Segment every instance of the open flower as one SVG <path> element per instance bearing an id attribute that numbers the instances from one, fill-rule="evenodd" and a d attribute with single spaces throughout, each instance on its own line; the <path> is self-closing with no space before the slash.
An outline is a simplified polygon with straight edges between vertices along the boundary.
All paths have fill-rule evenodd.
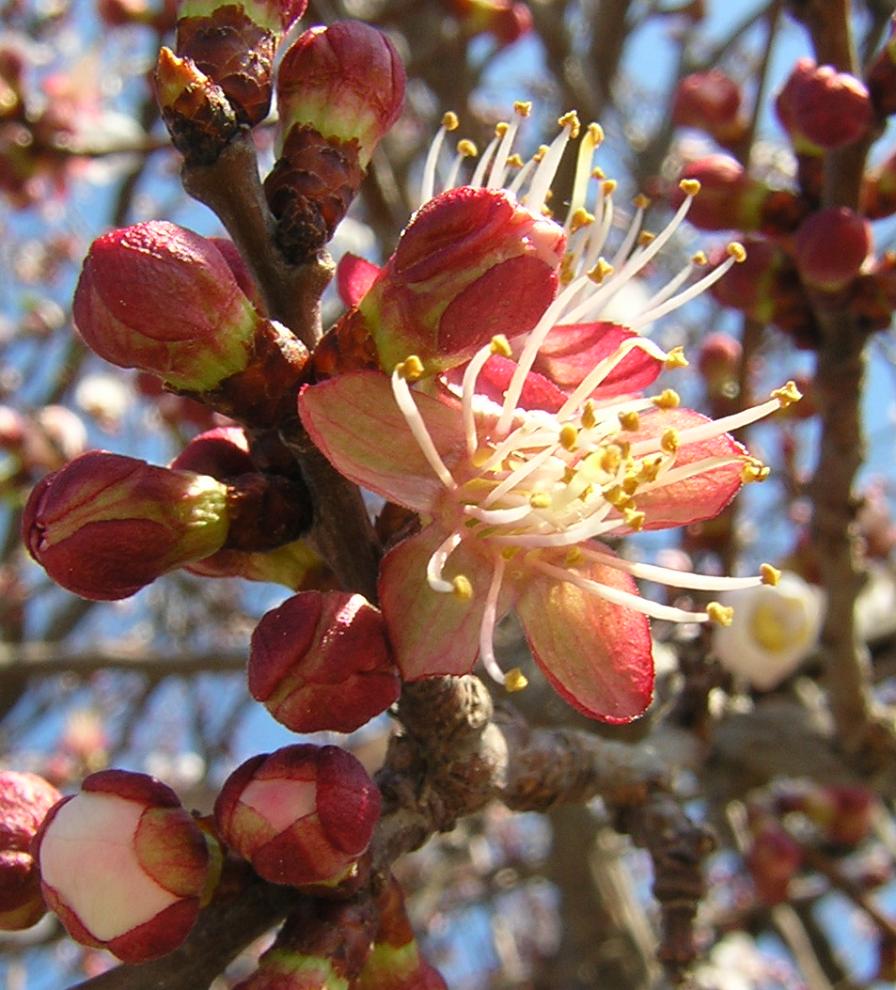
<path id="1" fill-rule="evenodd" d="M 675 621 L 730 621 L 730 610 L 714 602 L 695 612 L 642 599 L 635 577 L 700 591 L 742 588 L 776 580 L 771 567 L 755 578 L 710 578 L 622 560 L 604 541 L 644 529 L 661 529 L 711 518 L 723 509 L 745 480 L 762 480 L 768 471 L 727 434 L 799 398 L 791 383 L 755 407 L 717 421 L 678 407 L 679 397 L 671 388 L 654 395 L 639 394 L 667 367 L 686 364 L 680 349 L 667 352 L 636 331 L 705 290 L 744 255 L 739 245 L 732 245 L 726 261 L 683 290 L 698 257 L 648 301 L 626 327 L 599 321 L 607 305 L 653 258 L 681 222 L 700 184 L 684 183 L 685 200 L 668 227 L 656 236 L 640 236 L 644 201 L 610 262 L 601 256 L 613 221 L 612 188 L 602 183 L 594 210 L 584 206 L 600 131 L 595 124 L 583 131 L 569 215 L 556 229 L 568 234 L 559 292 L 532 328 L 509 341 L 499 335 L 439 380 L 421 378 L 427 364 L 415 354 L 398 363 L 390 378 L 376 371 L 353 371 L 303 390 L 299 410 L 313 441 L 346 477 L 421 514 L 423 529 L 394 547 L 384 558 L 380 584 L 381 606 L 404 679 L 469 672 L 478 654 L 488 671 L 512 690 L 526 684 L 519 670 L 504 675 L 495 658 L 492 636 L 498 619 L 515 606 L 536 661 L 556 689 L 585 715 L 621 723 L 643 714 L 652 697 L 653 671 L 648 617 Z M 503 127 L 471 180 L 498 190 L 515 205 L 539 215 L 565 145 L 581 131 L 574 115 L 565 115 L 559 136 L 504 187 L 516 124 Z M 436 166 L 431 158 L 423 184 L 430 193 Z"/>

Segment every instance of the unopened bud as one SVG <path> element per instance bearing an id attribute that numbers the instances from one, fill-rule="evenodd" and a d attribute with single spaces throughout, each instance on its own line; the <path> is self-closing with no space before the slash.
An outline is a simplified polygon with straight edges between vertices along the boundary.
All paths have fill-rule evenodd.
<path id="1" fill-rule="evenodd" d="M 37 775 L 7 770 L 0 772 L 0 931 L 14 931 L 24 929 L 34 924 L 44 915 L 46 908 L 40 889 L 40 878 L 31 850 L 32 841 L 49 810 L 61 797 L 56 788 Z"/>
<path id="2" fill-rule="evenodd" d="M 829 207 L 811 214 L 800 227 L 794 240 L 794 257 L 802 279 L 806 285 L 827 291 L 835 291 L 848 285 L 859 273 L 873 247 L 871 225 L 865 218 L 845 207 Z"/>
<path id="3" fill-rule="evenodd" d="M 730 146 L 743 138 L 747 127 L 746 121 L 740 114 L 742 96 L 740 88 L 729 76 L 719 69 L 715 68 L 708 71 L 690 74 L 680 81 L 676 90 L 672 113 L 673 121 L 679 125 L 702 129 L 722 144 Z"/>
<path id="4" fill-rule="evenodd" d="M 169 787 L 144 774 L 111 769 L 86 777 L 79 793 L 58 803 L 47 817 L 35 841 L 34 850 L 39 862 L 44 897 L 74 940 L 84 945 L 105 948 L 127 963 L 138 963 L 166 954 L 184 941 L 217 880 L 219 853 Z"/>
<path id="5" fill-rule="evenodd" d="M 891 19 L 889 37 L 872 63 L 867 75 L 868 86 L 874 108 L 880 116 L 885 117 L 896 113 L 896 22 Z"/>
<path id="6" fill-rule="evenodd" d="M 492 34 L 502 45 L 510 45 L 532 29 L 532 16 L 527 4 L 514 0 L 447 0 L 447 5 L 463 25 L 465 33 L 472 36 L 484 33 Z"/>
<path id="7" fill-rule="evenodd" d="M 835 149 L 854 142 L 868 132 L 872 121 L 871 99 L 865 85 L 850 74 L 838 72 L 831 65 L 817 66 L 812 59 L 804 58 L 799 60 L 776 100 L 775 106 L 780 121 L 792 140 L 797 151 L 810 151 L 814 149 Z"/>
<path id="8" fill-rule="evenodd" d="M 357 862 L 368 847 L 380 810 L 380 794 L 360 763 L 350 754 L 334 746 L 295 745 L 254 757 L 238 768 L 226 781 L 215 804 L 215 819 L 222 838 L 232 849 L 250 862 L 258 874 L 271 882 L 299 887 L 314 886 L 331 887 L 350 880 L 357 872 Z"/>
<path id="9" fill-rule="evenodd" d="M 752 844 L 745 857 L 746 866 L 752 878 L 759 898 L 767 904 L 776 905 L 788 899 L 791 880 L 802 864 L 803 852 L 799 844 L 774 819 L 764 818 L 752 825 L 753 837 Z"/>

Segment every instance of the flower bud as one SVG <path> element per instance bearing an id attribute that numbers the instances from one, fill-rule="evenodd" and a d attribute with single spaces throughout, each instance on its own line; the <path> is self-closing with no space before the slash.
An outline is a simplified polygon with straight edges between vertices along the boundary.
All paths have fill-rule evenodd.
<path id="1" fill-rule="evenodd" d="M 346 21 L 305 31 L 289 49 L 280 66 L 277 85 L 279 122 L 279 159 L 265 181 L 265 193 L 272 212 L 278 221 L 277 240 L 287 257 L 296 261 L 308 256 L 328 242 L 356 194 L 374 149 L 399 115 L 404 100 L 405 78 L 403 66 L 391 42 L 379 31 L 358 21 Z"/>
<path id="2" fill-rule="evenodd" d="M 707 392 L 712 400 L 737 398 L 738 379 L 743 348 L 738 340 L 725 333 L 712 333 L 702 340 L 698 357 L 698 369 L 706 384 Z"/>
<path id="3" fill-rule="evenodd" d="M 144 461 L 100 451 L 88 452 L 42 480 L 32 492 L 23 515 L 23 539 L 31 554 L 57 583 L 83 597 L 98 600 L 113 600 L 128 597 L 166 572 L 191 561 L 200 560 L 221 548 L 227 539 L 230 522 L 227 486 L 207 476 L 151 466 Z"/>
<path id="4" fill-rule="evenodd" d="M 272 882 L 300 887 L 311 886 L 332 887 L 357 876 L 357 862 L 369 845 L 380 810 L 380 794 L 362 766 L 353 756 L 334 746 L 295 745 L 252 758 L 239 767 L 225 783 L 215 804 L 215 820 L 221 837 L 233 850 L 250 862 L 258 874 Z"/>
<path id="5" fill-rule="evenodd" d="M 729 76 L 719 69 L 715 68 L 705 72 L 691 73 L 679 82 L 673 103 L 672 117 L 675 124 L 702 129 L 723 145 L 734 145 L 744 137 L 747 127 L 745 119 L 740 115 L 741 103 L 741 89 Z"/>
<path id="6" fill-rule="evenodd" d="M 811 214 L 798 229 L 794 241 L 794 256 L 801 278 L 806 285 L 827 291 L 836 291 L 848 285 L 859 273 L 873 247 L 871 226 L 865 218 L 845 207 L 829 207 Z"/>
<path id="7" fill-rule="evenodd" d="M 13 931 L 27 928 L 34 924 L 44 915 L 46 908 L 40 890 L 40 877 L 30 850 L 32 840 L 49 810 L 61 797 L 57 789 L 37 775 L 8 770 L 0 772 L 0 930 Z"/>
<path id="8" fill-rule="evenodd" d="M 498 334 L 513 337 L 531 330 L 553 299 L 566 240 L 559 225 L 533 214 L 500 191 L 485 188 L 457 187 L 434 197 L 414 215 L 397 247 L 358 306 L 373 338 L 381 367 L 388 372 L 412 353 L 419 357 L 427 370 L 439 370 L 458 365 Z"/>
<path id="9" fill-rule="evenodd" d="M 248 669 L 250 694 L 264 704 L 277 720 L 295 732 L 304 733 L 324 730 L 352 732 L 394 703 L 400 692 L 400 681 L 387 643 L 381 614 L 360 595 L 333 591 L 325 593 L 309 591 L 294 596 L 263 617 L 252 636 Z"/>
<path id="10" fill-rule="evenodd" d="M 817 66 L 811 58 L 804 58 L 799 60 L 776 100 L 775 106 L 780 121 L 793 142 L 797 151 L 810 151 L 814 149 L 835 149 L 854 142 L 867 133 L 872 123 L 871 100 L 866 86 L 852 75 L 838 72 L 831 65 Z"/>
<path id="11" fill-rule="evenodd" d="M 172 469 L 188 471 L 208 475 L 218 480 L 222 480 L 258 471 L 250 452 L 248 437 L 242 427 L 224 426 L 205 431 L 192 439 L 178 456 L 169 464 Z"/>
<path id="12" fill-rule="evenodd" d="M 866 171 L 863 177 L 861 193 L 861 213 L 870 220 L 875 220 L 890 216 L 896 211 L 896 154 L 893 154 L 877 167 Z"/>
<path id="13" fill-rule="evenodd" d="M 532 16 L 527 4 L 510 0 L 448 0 L 449 9 L 458 17 L 466 33 L 471 36 L 489 32 L 503 45 L 510 45 L 532 29 Z"/>
<path id="14" fill-rule="evenodd" d="M 338 583 L 330 569 L 306 539 L 298 539 L 269 551 L 245 551 L 222 549 L 211 556 L 185 566 L 186 570 L 198 575 L 214 578 L 238 577 L 249 581 L 275 583 L 295 591 L 315 589 L 333 589 Z"/>
<path id="15" fill-rule="evenodd" d="M 884 118 L 896 112 L 896 22 L 890 21 L 890 36 L 874 60 L 867 75 L 868 86 L 875 111 Z"/>
<path id="16" fill-rule="evenodd" d="M 752 825 L 753 837 L 752 844 L 745 858 L 747 868 L 752 877 L 759 898 L 767 904 L 776 905 L 788 899 L 790 881 L 802 865 L 803 851 L 797 841 L 773 819 L 764 816 Z"/>
<path id="17" fill-rule="evenodd" d="M 113 364 L 153 372 L 176 388 L 200 392 L 209 390 L 247 366 L 256 331 L 261 321 L 218 249 L 207 239 L 168 222 L 150 221 L 110 232 L 94 241 L 85 261 L 74 297 L 74 317 L 79 332 L 91 349 Z"/>
<path id="18" fill-rule="evenodd" d="M 304 12 L 308 0 L 239 0 L 229 3 L 218 0 L 183 0 L 177 25 L 177 54 L 191 59 L 200 71 L 220 87 L 240 124 L 253 126 L 261 122 L 269 113 L 272 91 L 272 66 L 277 43 L 282 35 Z"/>
<path id="19" fill-rule="evenodd" d="M 126 963 L 142 962 L 170 952 L 185 940 L 217 879 L 217 855 L 197 823 L 181 806 L 176 794 L 166 785 L 144 774 L 111 769 L 86 777 L 79 793 L 60 802 L 48 815 L 35 841 L 34 852 L 39 861 L 44 897 L 74 940 L 84 945 L 106 948 Z"/>

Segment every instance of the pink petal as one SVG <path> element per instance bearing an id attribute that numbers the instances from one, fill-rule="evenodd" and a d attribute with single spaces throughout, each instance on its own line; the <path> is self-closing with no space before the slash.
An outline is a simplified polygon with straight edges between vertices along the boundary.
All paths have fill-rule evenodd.
<path id="1" fill-rule="evenodd" d="M 416 511 L 427 511 L 444 488 L 420 449 L 395 401 L 389 378 L 376 371 L 360 371 L 345 374 L 303 389 L 299 398 L 299 410 L 302 421 L 314 443 L 343 475 L 362 486 Z M 448 467 L 466 453 L 461 417 L 455 408 L 424 394 L 415 393 L 417 405 L 435 443 Z"/>
<path id="2" fill-rule="evenodd" d="M 626 723 L 643 714 L 651 702 L 654 677 L 651 640 L 648 621 L 644 615 L 631 609 L 612 604 L 570 583 L 557 581 L 547 576 L 533 574 L 528 576 L 517 607 L 534 659 L 561 696 L 586 716 L 610 723 Z M 586 568 L 578 567 L 576 572 L 602 584 L 634 594 L 639 593 L 632 577 L 612 567 L 592 562 Z"/>
<path id="3" fill-rule="evenodd" d="M 500 355 L 491 355 L 477 378 L 475 393 L 483 395 L 499 405 L 503 404 L 505 392 L 517 367 L 517 363 Z M 560 409 L 568 395 L 542 375 L 531 371 L 526 378 L 518 406 L 528 410 L 537 409 L 555 412 Z M 444 377 L 457 387 L 461 385 L 466 365 L 462 365 L 447 372 Z"/>
<path id="4" fill-rule="evenodd" d="M 645 512 L 647 519 L 644 529 L 651 530 L 684 525 L 715 517 L 725 508 L 741 488 L 743 463 L 735 463 L 711 469 L 700 475 L 636 496 L 637 508 Z M 653 410 L 642 415 L 640 430 L 625 437 L 635 442 L 648 437 L 660 437 L 665 430 L 672 428 L 681 431 L 707 422 L 708 418 L 690 409 Z M 745 448 L 727 433 L 698 443 L 684 445 L 677 451 L 675 465 L 682 466 L 707 458 L 724 457 L 741 457 L 746 454 Z"/>
<path id="5" fill-rule="evenodd" d="M 572 390 L 579 384 L 597 363 L 613 354 L 623 342 L 639 335 L 626 327 L 611 323 L 595 323 L 555 326 L 540 350 L 533 368 L 563 389 Z M 663 370 L 663 363 L 638 348 L 626 356 L 593 393 L 596 398 L 606 398 L 640 391 L 652 384 Z"/>
<path id="6" fill-rule="evenodd" d="M 459 574 L 465 575 L 473 585 L 473 597 L 465 601 L 452 594 L 433 591 L 427 582 L 426 568 L 431 556 L 449 534 L 442 526 L 433 525 L 403 541 L 385 555 L 380 572 L 380 600 L 396 661 L 405 681 L 437 675 L 463 675 L 471 671 L 479 652 L 479 633 L 492 572 L 491 562 L 471 549 L 468 542 L 462 542 L 449 558 L 444 574 L 448 581 Z M 510 595 L 506 592 L 499 604 L 499 617 L 510 608 Z"/>
<path id="7" fill-rule="evenodd" d="M 356 307 L 376 278 L 380 271 L 380 267 L 362 258 L 351 253 L 345 253 L 337 264 L 336 275 L 336 282 L 337 290 L 342 301 L 348 308 Z"/>

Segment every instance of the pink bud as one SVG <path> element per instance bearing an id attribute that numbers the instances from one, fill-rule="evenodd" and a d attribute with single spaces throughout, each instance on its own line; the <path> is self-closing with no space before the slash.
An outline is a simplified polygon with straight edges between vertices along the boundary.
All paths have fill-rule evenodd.
<path id="1" fill-rule="evenodd" d="M 532 14 L 526 4 L 512 0 L 449 0 L 448 5 L 460 20 L 468 34 L 473 35 L 484 33 L 490 33 L 504 45 L 512 44 L 532 28 Z"/>
<path id="2" fill-rule="evenodd" d="M 238 768 L 226 781 L 215 804 L 215 818 L 221 838 L 250 863 L 261 876 L 271 882 L 301 887 L 311 885 L 334 886 L 357 874 L 357 861 L 368 848 L 380 810 L 380 794 L 361 764 L 350 754 L 334 746 L 295 745 L 254 757 Z"/>
<path id="3" fill-rule="evenodd" d="M 222 480 L 259 470 L 250 455 L 248 439 L 244 430 L 240 427 L 225 426 L 209 430 L 193 438 L 184 449 L 170 464 L 171 469 L 190 471 Z"/>
<path id="4" fill-rule="evenodd" d="M 10 771 L 0 771 L 0 930 L 11 931 L 25 929 L 36 923 L 44 915 L 46 908 L 40 890 L 40 877 L 30 850 L 32 841 L 48 811 L 61 797 L 57 789 L 37 775 Z"/>
<path id="5" fill-rule="evenodd" d="M 325 730 L 352 732 L 397 701 L 401 684 L 386 641 L 382 615 L 360 595 L 333 591 L 324 593 L 310 591 L 297 594 L 263 617 L 252 636 L 248 672 L 250 694 L 265 705 L 276 719 L 297 733 Z"/>
<path id="6" fill-rule="evenodd" d="M 732 384 L 736 384 L 740 365 L 742 350 L 740 342 L 726 333 L 712 333 L 702 340 L 698 357 L 698 368 L 706 383 L 709 394 L 713 397 L 733 397 L 729 390 Z"/>
<path id="7" fill-rule="evenodd" d="M 873 105 L 879 115 L 888 116 L 896 112 L 896 21 L 890 20 L 890 36 L 872 63 L 867 75 L 869 89 Z"/>
<path id="8" fill-rule="evenodd" d="M 818 67 L 809 57 L 799 60 L 776 101 L 776 108 L 780 121 L 793 140 L 798 150 L 806 150 L 805 143 L 824 149 L 834 149 L 854 142 L 868 132 L 872 121 L 872 109 L 868 90 L 859 80 L 828 65 Z"/>
<path id="9" fill-rule="evenodd" d="M 702 129 L 723 144 L 730 144 L 743 136 L 746 122 L 739 115 L 741 104 L 741 89 L 727 74 L 716 68 L 705 72 L 693 73 L 683 78 L 678 84 L 672 110 L 673 121 L 677 124 Z"/>
<path id="10" fill-rule="evenodd" d="M 681 180 L 697 180 L 700 184 L 700 191 L 694 198 L 688 214 L 689 221 L 702 230 L 749 230 L 758 228 L 758 197 L 762 190 L 746 173 L 742 165 L 735 159 L 727 155 L 713 154 L 699 159 L 685 166 L 681 173 Z M 673 195 L 673 205 L 677 207 L 685 197 L 685 193 L 678 188 Z"/>
<path id="11" fill-rule="evenodd" d="M 752 877 L 758 895 L 766 904 L 775 905 L 788 899 L 790 881 L 801 866 L 803 857 L 802 847 L 773 819 L 767 819 L 753 826 L 753 842 L 746 856 L 746 865 Z"/>
<path id="12" fill-rule="evenodd" d="M 207 476 L 151 466 L 144 461 L 100 451 L 88 452 L 42 480 L 31 493 L 23 516 L 23 539 L 30 552 L 57 583 L 83 597 L 98 600 L 113 600 L 127 597 L 172 568 L 209 556 L 226 542 L 229 524 L 227 486 Z"/>
<path id="13" fill-rule="evenodd" d="M 845 207 L 829 207 L 811 214 L 801 225 L 794 240 L 794 255 L 801 277 L 807 285 L 828 291 L 835 291 L 847 285 L 857 276 L 873 247 L 871 226 L 865 218 Z"/>
<path id="14" fill-rule="evenodd" d="M 85 778 L 80 793 L 61 801 L 47 817 L 35 841 L 34 852 L 39 861 L 44 898 L 74 939 L 84 945 L 105 948 L 127 963 L 138 963 L 166 954 L 184 942 L 216 880 L 213 857 L 204 834 L 170 788 L 145 774 L 110 769 Z"/>
<path id="15" fill-rule="evenodd" d="M 458 365 L 496 335 L 517 336 L 533 328 L 554 297 L 566 239 L 559 225 L 533 214 L 499 190 L 459 186 L 433 198 L 416 213 L 402 235 L 398 246 L 358 306 L 375 342 L 381 366 L 386 372 L 413 353 L 432 371 Z"/>
<path id="16" fill-rule="evenodd" d="M 205 392 L 246 367 L 249 361 L 254 337 L 261 320 L 237 282 L 228 263 L 211 241 L 168 222 L 152 221 L 113 231 L 94 241 L 83 267 L 74 298 L 74 316 L 79 332 L 91 349 L 113 364 L 152 372 L 179 389 Z"/>

